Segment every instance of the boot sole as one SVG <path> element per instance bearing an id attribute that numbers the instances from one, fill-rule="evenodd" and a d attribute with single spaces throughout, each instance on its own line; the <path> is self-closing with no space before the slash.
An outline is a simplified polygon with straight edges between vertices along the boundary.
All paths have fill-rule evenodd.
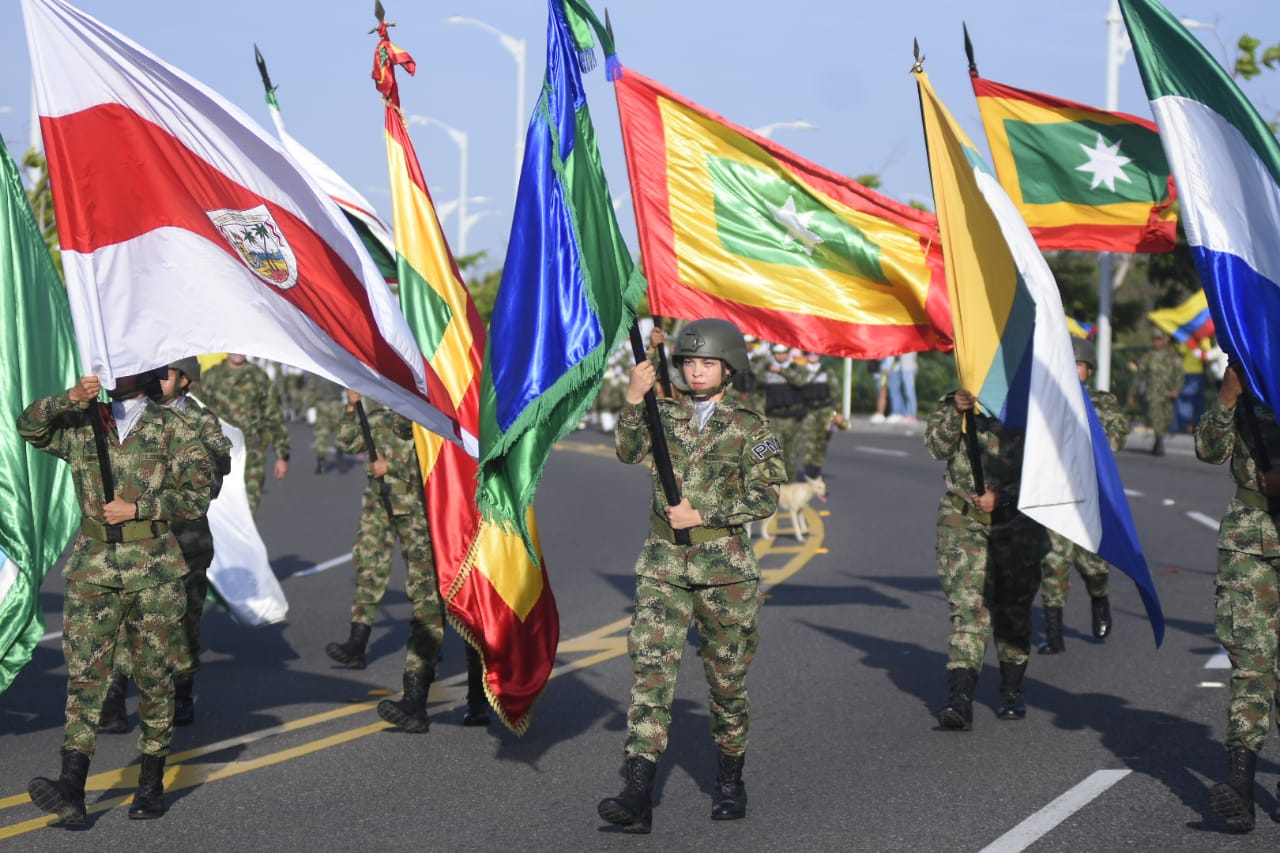
<path id="1" fill-rule="evenodd" d="M 135 811 L 132 807 L 128 813 L 129 820 L 152 820 L 160 818 L 164 816 L 166 810 L 162 807 L 158 810 Z"/>
<path id="2" fill-rule="evenodd" d="M 944 709 L 938 713 L 937 718 L 940 725 L 949 730 L 968 731 L 972 729 L 972 723 L 965 720 L 961 714 L 951 709 Z"/>
<path id="3" fill-rule="evenodd" d="M 389 700 L 383 700 L 377 707 L 377 712 L 382 719 L 395 725 L 411 733 L 426 733 L 429 729 L 429 721 L 409 714 L 404 711 L 395 703 Z"/>
<path id="4" fill-rule="evenodd" d="M 43 778 L 35 778 L 29 784 L 28 792 L 32 802 L 43 811 L 55 814 L 67 825 L 79 825 L 85 822 L 86 816 L 84 812 L 68 801 L 63 792 L 54 781 Z"/>
<path id="5" fill-rule="evenodd" d="M 1228 828 L 1235 832 L 1249 832 L 1253 830 L 1255 825 L 1255 817 L 1239 793 L 1233 788 L 1226 784 L 1221 783 L 1214 786 L 1210 791 L 1210 803 L 1215 813 L 1226 821 Z"/>
<path id="6" fill-rule="evenodd" d="M 328 644 L 325 649 L 326 655 L 334 661 L 354 669 L 366 669 L 366 661 L 364 657 L 354 657 L 343 651 L 338 644 Z"/>
<path id="7" fill-rule="evenodd" d="M 624 807 L 615 799 L 605 799 L 598 804 L 598 815 L 607 822 L 621 827 L 623 832 L 635 834 L 646 834 L 651 832 L 651 821 L 645 821 L 643 815 L 637 815 Z"/>

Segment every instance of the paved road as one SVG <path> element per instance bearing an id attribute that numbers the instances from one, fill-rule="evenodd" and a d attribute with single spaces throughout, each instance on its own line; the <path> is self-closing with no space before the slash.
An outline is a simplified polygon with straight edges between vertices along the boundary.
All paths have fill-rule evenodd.
<path id="1" fill-rule="evenodd" d="M 832 498 L 811 515 L 811 537 L 802 545 L 785 535 L 760 548 L 770 592 L 762 618 L 763 643 L 752 673 L 753 740 L 746 767 L 750 817 L 728 825 L 708 820 L 715 761 L 699 661 L 690 648 L 681 673 L 670 751 L 660 766 L 653 836 L 629 838 L 600 825 L 594 803 L 618 791 L 629 671 L 624 645 L 635 556 L 644 534 L 648 472 L 616 462 L 607 436 L 578 432 L 553 454 L 538 500 L 539 523 L 563 624 L 559 663 L 527 735 L 518 739 L 495 724 L 484 732 L 460 726 L 465 661 L 458 638 L 450 636 L 432 702 L 433 729 L 421 737 L 388 730 L 372 710 L 378 698 L 398 689 L 408 612 L 399 564 L 373 636 L 370 667 L 360 673 L 334 667 L 322 653 L 325 642 L 345 637 L 352 586 L 349 553 L 363 481 L 357 471 L 314 476 L 302 449 L 288 481 L 269 485 L 259 519 L 290 602 L 288 623 L 256 630 L 239 629 L 220 611 L 209 611 L 195 725 L 177 732 L 168 783 L 170 812 L 156 823 L 129 822 L 123 808 L 136 778 L 135 736 L 102 736 L 92 769 L 90 826 L 77 832 L 51 827 L 24 794 L 29 777 L 55 771 L 65 673 L 57 640 L 48 641 L 0 701 L 0 848 L 26 851 L 223 849 L 336 850 L 830 850 L 885 851 L 1275 850 L 1280 827 L 1263 816 L 1253 837 L 1231 837 L 1207 811 L 1205 785 L 1221 776 L 1226 671 L 1218 668 L 1212 626 L 1214 527 L 1231 491 L 1228 473 L 1196 462 L 1183 438 L 1160 460 L 1142 452 L 1141 435 L 1119 461 L 1168 620 L 1166 643 L 1157 651 L 1132 584 L 1117 576 L 1113 589 L 1116 632 L 1104 645 L 1088 636 L 1088 602 L 1077 580 L 1067 610 L 1067 654 L 1030 662 L 1025 722 L 1001 723 L 994 716 L 998 678 L 992 655 L 981 678 L 973 733 L 940 732 L 932 714 L 945 695 L 946 611 L 934 571 L 933 521 L 943 468 L 923 451 L 919 425 L 861 426 L 834 439 L 827 471 Z M 1276 746 L 1269 745 L 1260 762 L 1263 812 L 1275 808 Z M 51 632 L 60 628 L 60 582 L 51 577 L 43 593 Z"/>

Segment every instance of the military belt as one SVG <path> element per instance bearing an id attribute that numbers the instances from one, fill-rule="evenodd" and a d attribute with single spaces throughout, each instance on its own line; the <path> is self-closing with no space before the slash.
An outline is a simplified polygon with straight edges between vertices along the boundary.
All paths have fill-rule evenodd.
<path id="1" fill-rule="evenodd" d="M 82 519 L 81 530 L 87 537 L 109 544 L 116 544 L 132 542 L 161 537 L 169 531 L 169 523 L 162 521 L 131 521 L 113 525 L 108 525 L 87 517 Z"/>
<path id="2" fill-rule="evenodd" d="M 700 545 L 740 534 L 745 529 L 741 526 L 733 526 L 720 528 L 699 526 L 687 529 L 691 544 Z M 653 515 L 651 519 L 651 534 L 668 542 L 675 544 L 675 531 L 667 521 L 659 516 Z"/>
<path id="3" fill-rule="evenodd" d="M 409 483 L 391 483 L 384 480 L 379 484 L 375 478 L 370 478 L 370 483 L 375 492 L 382 496 L 409 494 L 413 492 Z"/>
<path id="4" fill-rule="evenodd" d="M 1235 496 L 1236 500 L 1247 506 L 1258 509 L 1273 515 L 1280 513 L 1280 498 L 1267 496 L 1259 492 L 1242 487 L 1238 487 Z"/>
<path id="5" fill-rule="evenodd" d="M 993 521 L 993 514 L 981 511 L 976 506 L 957 495 L 948 493 L 946 499 L 956 511 L 983 524 L 990 525 Z"/>

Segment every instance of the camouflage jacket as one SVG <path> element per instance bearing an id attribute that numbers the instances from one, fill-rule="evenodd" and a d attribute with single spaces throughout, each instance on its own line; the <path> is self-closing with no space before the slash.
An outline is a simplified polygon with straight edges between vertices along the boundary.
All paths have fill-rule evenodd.
<path id="1" fill-rule="evenodd" d="M 1184 377 L 1181 358 L 1172 347 L 1166 346 L 1163 350 L 1151 349 L 1144 354 L 1139 363 L 1139 372 L 1142 378 L 1144 389 L 1144 399 L 1149 400 L 1169 399 L 1173 393 L 1182 387 Z"/>
<path id="2" fill-rule="evenodd" d="M 1000 493 L 1002 506 L 1016 507 L 1019 495 L 1024 438 L 1023 432 L 1007 429 L 998 419 L 979 414 L 975 418 L 981 465 L 986 488 Z M 962 416 L 954 407 L 952 393 L 939 400 L 937 409 L 929 417 L 925 433 L 926 447 L 933 458 L 947 461 L 945 479 L 948 493 L 966 501 L 976 491 L 973 472 L 962 428 Z"/>
<path id="3" fill-rule="evenodd" d="M 207 512 L 215 476 L 211 459 L 195 431 L 178 415 L 150 401 L 124 443 L 118 442 L 113 424 L 108 430 L 106 443 L 118 498 L 136 503 L 138 520 L 177 523 L 201 518 Z M 34 447 L 69 462 L 81 512 L 85 518 L 105 525 L 103 483 L 91 418 L 99 416 L 100 407 L 77 404 L 65 393 L 33 402 L 18 418 L 18 433 Z M 79 533 L 62 574 L 67 579 L 133 592 L 184 576 L 188 572 L 176 535 L 171 530 L 160 536 L 112 545 Z"/>
<path id="4" fill-rule="evenodd" d="M 1280 539 L 1276 522 L 1280 515 L 1272 515 L 1260 506 L 1267 501 L 1262 493 L 1258 467 L 1255 461 L 1253 431 L 1247 427 L 1242 409 L 1243 397 L 1234 409 L 1228 409 L 1215 397 L 1196 427 L 1195 444 L 1198 458 L 1211 464 L 1221 464 L 1230 459 L 1232 476 L 1237 485 L 1237 496 L 1232 499 L 1220 523 L 1218 548 L 1272 558 L 1280 555 Z M 1265 448 L 1273 465 L 1280 465 L 1280 426 L 1273 411 L 1254 401 L 1254 411 Z M 1279 508 L 1280 501 L 1273 501 Z"/>
<path id="5" fill-rule="evenodd" d="M 728 398 L 718 404 L 701 432 L 694 429 L 692 400 L 660 398 L 658 403 L 677 485 L 681 493 L 700 514 L 706 528 L 725 528 L 768 517 L 777 509 L 778 486 L 786 481 L 785 465 L 779 445 L 760 415 Z M 640 463 L 651 450 L 651 439 L 645 420 L 643 404 L 626 405 L 621 410 L 615 432 L 617 458 L 626 463 Z M 656 467 L 653 473 L 653 497 L 651 511 L 657 518 L 665 520 L 666 499 Z"/>
<path id="6" fill-rule="evenodd" d="M 210 489 L 211 499 L 216 498 L 221 490 L 223 479 L 231 471 L 231 459 L 232 443 L 223 433 L 218 419 L 213 413 L 189 396 L 178 398 L 169 408 L 178 414 L 197 434 L 210 458 L 213 473 Z M 174 527 L 184 554 L 189 554 L 213 551 L 213 542 L 207 515 L 195 520 L 175 523 Z"/>
<path id="7" fill-rule="evenodd" d="M 1129 420 L 1122 410 L 1115 395 L 1109 392 L 1089 388 L 1089 394 L 1096 412 L 1107 437 L 1110 446 L 1113 452 L 1122 449 L 1131 430 L 1131 425 Z"/>
<path id="8" fill-rule="evenodd" d="M 372 476 L 371 461 L 367 453 L 363 434 L 355 408 L 344 408 L 335 437 L 335 444 L 340 451 L 352 454 L 365 454 L 364 467 L 370 482 L 365 492 L 366 498 L 379 498 L 385 493 L 390 499 L 392 514 L 397 516 L 423 512 L 424 500 L 422 475 L 413 434 L 413 425 L 409 419 L 365 397 L 366 414 L 374 446 L 379 456 L 386 459 L 388 470 L 381 484 Z"/>
<path id="9" fill-rule="evenodd" d="M 225 361 L 205 370 L 197 394 L 216 415 L 244 432 L 246 445 L 261 448 L 273 446 L 278 457 L 287 458 L 290 452 L 290 442 L 285 426 L 278 390 L 264 369 L 246 361 L 240 368 L 233 368 Z"/>

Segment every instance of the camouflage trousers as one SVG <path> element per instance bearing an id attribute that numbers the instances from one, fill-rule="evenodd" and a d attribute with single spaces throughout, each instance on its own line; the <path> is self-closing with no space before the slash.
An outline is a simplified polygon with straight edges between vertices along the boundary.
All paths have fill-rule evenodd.
<path id="1" fill-rule="evenodd" d="M 351 622 L 373 626 L 377 608 L 389 585 L 394 545 L 398 538 L 406 563 L 406 593 L 413 607 L 405 670 L 423 674 L 434 671 L 444 635 L 444 620 L 428 523 L 424 512 L 389 517 L 380 498 L 366 493 L 353 552 L 356 589 L 351 615 Z"/>
<path id="2" fill-rule="evenodd" d="M 74 750 L 91 756 L 95 753 L 97 727 L 115 660 L 118 641 L 128 656 L 129 669 L 139 691 L 139 752 L 145 755 L 168 755 L 171 740 L 174 702 L 172 675 L 174 644 L 185 606 L 185 579 L 179 578 L 132 593 L 77 581 L 68 581 L 64 593 L 63 646 L 68 672 L 63 751 Z"/>
<path id="3" fill-rule="evenodd" d="M 1051 547 L 1044 527 L 1017 513 L 1011 521 L 991 526 L 958 511 L 947 494 L 940 504 L 937 525 L 938 576 L 948 604 L 952 627 L 949 640 L 947 669 L 981 669 L 988 637 L 994 633 L 997 658 L 1002 663 L 1025 664 L 1029 658 L 1032 629 L 1031 610 L 1041 576 L 1041 563 Z"/>
<path id="4" fill-rule="evenodd" d="M 783 457 L 786 462 L 788 482 L 795 480 L 797 461 L 801 448 L 801 441 L 803 418 L 791 418 L 777 417 L 768 419 L 769 427 L 782 447 Z"/>
<path id="5" fill-rule="evenodd" d="M 802 422 L 800 441 L 802 445 L 805 468 L 812 466 L 821 469 L 825 463 L 827 449 L 831 436 L 830 428 L 832 413 L 831 409 L 824 407 L 808 411 Z"/>
<path id="6" fill-rule="evenodd" d="M 1067 601 L 1070 582 L 1070 572 L 1073 565 L 1079 573 L 1091 598 L 1106 598 L 1109 593 L 1109 563 L 1055 532 L 1049 532 L 1052 548 L 1042 563 L 1041 601 L 1044 607 L 1064 607 Z"/>
<path id="7" fill-rule="evenodd" d="M 1245 748 L 1259 753 L 1269 731 L 1278 684 L 1277 657 L 1280 646 L 1280 557 L 1269 558 L 1219 548 L 1215 612 L 1215 627 L 1218 640 L 1227 651 L 1232 670 L 1226 741 L 1227 749 Z"/>
<path id="8" fill-rule="evenodd" d="M 695 626 L 701 647 L 703 667 L 710 691 L 711 734 L 721 753 L 743 755 L 748 747 L 749 711 L 746 674 L 758 646 L 759 583 L 754 580 L 720 586 L 681 587 L 639 575 L 635 595 L 635 609 L 627 645 L 633 665 L 634 681 L 627 718 L 626 755 L 658 761 L 667 746 L 676 679 L 690 624 Z"/>
<path id="9" fill-rule="evenodd" d="M 259 506 L 266 476 L 265 449 L 263 445 L 257 442 L 250 442 L 246 440 L 245 451 L 245 463 L 244 474 L 246 491 L 251 512 L 255 517 Z"/>
<path id="10" fill-rule="evenodd" d="M 340 401 L 324 401 L 316 404 L 316 419 L 313 429 L 313 447 L 317 460 L 326 459 L 334 445 L 336 431 L 345 405 Z"/>
<path id="11" fill-rule="evenodd" d="M 1174 400 L 1165 394 L 1155 398 L 1149 399 L 1147 403 L 1148 420 L 1155 436 L 1160 437 L 1165 435 L 1169 430 L 1173 418 Z"/>

